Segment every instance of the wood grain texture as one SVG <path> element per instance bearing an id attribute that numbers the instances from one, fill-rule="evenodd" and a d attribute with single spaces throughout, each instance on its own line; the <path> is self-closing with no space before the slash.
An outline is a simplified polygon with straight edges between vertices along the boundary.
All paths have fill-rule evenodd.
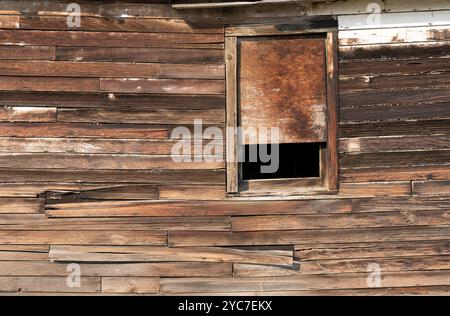
<path id="1" fill-rule="evenodd" d="M 292 38 L 269 38 L 259 39 L 239 39 L 239 98 L 241 126 L 244 130 L 254 128 L 258 130 L 263 127 L 267 128 L 276 127 L 280 129 L 280 143 L 308 142 L 320 142 L 325 140 L 327 134 L 325 108 L 326 103 L 325 60 L 325 43 L 323 38 L 312 39 Z M 255 143 L 255 140 L 244 139 L 244 143 Z M 295 82 L 291 78 L 296 78 Z"/>

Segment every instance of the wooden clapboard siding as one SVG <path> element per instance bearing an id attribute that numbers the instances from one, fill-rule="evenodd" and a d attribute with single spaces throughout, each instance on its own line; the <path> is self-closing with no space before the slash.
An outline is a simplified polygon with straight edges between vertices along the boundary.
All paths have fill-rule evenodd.
<path id="1" fill-rule="evenodd" d="M 450 217 L 450 83 L 449 5 L 445 1 L 411 2 L 396 0 L 381 3 L 382 17 L 380 24 L 367 24 L 366 1 L 340 1 L 252 6 L 219 10 L 174 10 L 167 0 L 133 3 L 83 2 L 80 28 L 67 28 L 67 1 L 0 1 L 0 293 L 7 295 L 137 295 L 449 295 Z M 251 88 L 262 82 L 270 88 L 271 75 L 298 76 L 299 69 L 292 69 L 292 60 L 304 58 L 296 48 L 284 46 L 270 49 L 271 55 L 287 61 L 281 73 L 258 47 L 245 56 L 228 56 L 224 42 L 236 40 L 229 35 L 249 34 L 247 24 L 255 24 L 253 36 L 275 32 L 279 34 L 337 27 L 338 54 L 336 81 L 337 93 L 339 167 L 338 190 L 331 194 L 315 195 L 239 197 L 226 195 L 226 162 L 174 162 L 170 154 L 182 136 L 175 131 L 180 125 L 189 130 L 198 144 L 207 145 L 215 137 L 202 133 L 211 126 L 223 131 L 234 114 L 226 112 L 226 102 L 241 97 L 225 87 L 226 77 L 234 74 L 233 62 L 243 57 L 253 62 L 257 55 L 263 67 L 248 69 L 245 78 L 242 90 L 255 97 Z M 292 93 L 298 101 L 305 97 L 317 109 L 304 114 L 308 118 L 321 113 L 324 96 L 311 93 L 309 85 L 302 96 Z M 71 263 L 79 264 L 82 275 L 80 289 L 66 286 Z M 370 288 L 367 281 L 374 263 L 381 268 L 381 288 Z M 325 58 L 308 45 L 301 50 L 309 50 L 318 70 Z M 282 86 L 289 90 L 307 86 L 308 80 L 297 82 L 288 79 Z M 265 98 L 281 107 L 287 103 L 268 91 Z M 194 120 L 202 120 L 201 134 L 194 134 Z M 320 47 L 317 35 L 300 35 Z M 216 139 L 220 150 L 224 150 L 225 133 Z M 327 137 L 313 133 L 310 138 L 320 141 Z M 337 22 L 317 16 L 337 15 Z M 309 79 L 320 78 L 321 71 L 313 71 Z M 192 143 L 191 158 L 200 156 Z M 263 117 L 277 126 L 276 116 Z M 265 113 L 249 113 L 250 119 Z"/>

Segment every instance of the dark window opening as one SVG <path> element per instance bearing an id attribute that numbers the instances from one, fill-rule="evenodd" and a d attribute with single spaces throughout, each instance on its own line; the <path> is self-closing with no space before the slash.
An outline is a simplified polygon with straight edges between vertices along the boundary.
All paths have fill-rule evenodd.
<path id="1" fill-rule="evenodd" d="M 245 145 L 245 160 L 242 164 L 242 180 L 263 179 L 296 178 L 320 177 L 320 150 L 323 143 L 285 143 L 283 144 L 279 144 L 279 161 L 278 170 L 273 173 L 265 173 L 261 172 L 261 166 L 267 166 L 271 164 L 271 161 L 267 162 L 262 162 L 259 153 L 259 144 L 255 145 Z M 258 153 L 256 162 L 250 162 L 250 153 L 254 152 Z M 270 143 L 264 150 L 270 156 L 272 155 Z"/>

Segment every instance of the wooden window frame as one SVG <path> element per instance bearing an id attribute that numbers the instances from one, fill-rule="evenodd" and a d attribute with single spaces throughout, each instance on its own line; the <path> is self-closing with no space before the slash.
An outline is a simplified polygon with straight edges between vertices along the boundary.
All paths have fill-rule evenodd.
<path id="1" fill-rule="evenodd" d="M 232 195 L 292 195 L 337 193 L 338 187 L 338 151 L 337 136 L 338 114 L 337 108 L 338 100 L 338 57 L 337 28 L 304 29 L 302 28 L 296 29 L 295 25 L 284 25 L 280 27 L 276 25 L 262 25 L 250 26 L 246 25 L 226 28 L 225 46 L 226 66 L 226 126 L 228 130 L 234 130 L 238 125 L 238 84 L 237 80 L 238 64 L 238 37 L 275 36 L 306 34 L 323 34 L 326 42 L 325 48 L 326 64 L 327 135 L 326 148 L 321 148 L 320 155 L 320 178 L 267 179 L 261 180 L 242 180 L 238 159 L 238 142 L 236 134 L 227 135 L 226 157 L 227 157 L 226 169 L 227 194 Z"/>

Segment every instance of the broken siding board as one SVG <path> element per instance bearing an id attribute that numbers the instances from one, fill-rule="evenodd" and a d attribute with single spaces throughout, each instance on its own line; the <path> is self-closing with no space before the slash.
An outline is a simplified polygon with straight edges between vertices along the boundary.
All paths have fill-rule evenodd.
<path id="1" fill-rule="evenodd" d="M 94 61 L 111 62 L 127 62 L 148 63 L 152 62 L 157 63 L 182 63 L 186 64 L 195 63 L 224 63 L 224 51 L 221 49 L 186 49 L 154 48 L 129 48 L 115 47 L 111 48 L 107 47 L 86 47 L 82 48 L 74 47 L 56 47 L 56 60 L 62 60 L 84 62 Z M 0 57 L 3 48 L 0 45 Z"/>
<path id="2" fill-rule="evenodd" d="M 11 244 L 19 243 L 26 244 L 41 244 L 45 243 L 58 245 L 59 244 L 83 244 L 90 243 L 108 245 L 166 245 L 167 241 L 166 232 L 162 231 L 147 231 L 144 235 L 142 232 L 124 231 L 117 232 L 115 231 L 85 231 L 81 233 L 76 231 L 54 231 L 50 230 L 44 231 L 32 231 L 0 230 L 0 243 Z"/>
<path id="3" fill-rule="evenodd" d="M 450 149 L 450 135 L 432 135 L 430 136 L 405 136 L 371 137 L 343 138 L 339 139 L 339 150 L 341 153 L 364 152 L 377 152 L 412 151 L 443 150 Z"/>
<path id="4" fill-rule="evenodd" d="M 138 277 L 136 278 L 124 278 L 102 277 L 101 285 L 102 293 L 123 293 L 134 294 L 159 293 L 159 278 Z"/>
<path id="5" fill-rule="evenodd" d="M 203 232 L 197 231 L 173 232 L 169 232 L 169 247 L 213 246 L 276 245 L 301 244 L 328 243 L 332 243 L 338 240 L 343 243 L 362 242 L 377 242 L 428 240 L 432 239 L 439 240 L 444 240 L 448 239 L 450 226 L 443 226 L 441 227 L 411 227 L 377 228 L 347 229 L 302 230 L 286 231 L 233 232 L 234 233 L 221 232 Z"/>
<path id="6" fill-rule="evenodd" d="M 57 112 L 57 108 L 32 107 L 5 107 L 0 108 L 0 122 L 56 122 Z"/>
<path id="7" fill-rule="evenodd" d="M 418 196 L 425 195 L 450 195 L 450 182 L 449 180 L 446 180 L 442 181 L 414 181 L 412 182 L 413 190 L 413 194 Z"/>
<path id="8" fill-rule="evenodd" d="M 174 262 L 178 261 L 201 262 L 226 262 L 251 263 L 284 266 L 293 266 L 293 251 L 282 251 L 284 252 L 265 250 L 261 251 L 243 250 L 227 248 L 200 248 L 178 249 L 163 247 L 123 247 L 75 246 L 52 246 L 49 255 L 50 260 L 61 262 L 148 262 L 169 261 Z"/>
<path id="9" fill-rule="evenodd" d="M 19 62 L 13 61 L 0 61 L 0 70 L 2 75 L 9 76 L 29 76 L 52 77 L 92 77 L 96 78 L 103 77 L 117 77 L 121 78 L 125 77 L 164 78 L 186 78 L 209 79 L 220 79 L 224 77 L 224 66 L 221 64 L 169 64 L 144 63 L 126 63 L 84 62 L 58 61 L 23 61 Z"/>
<path id="10" fill-rule="evenodd" d="M 164 126 L 159 126 L 140 124 L 142 125 L 132 124 L 100 124 L 78 123 L 72 123 L 38 123 L 34 124 L 26 123 L 0 123 L 0 136 L 3 137 L 86 137 L 104 138 L 147 139 L 161 138 L 166 140 L 169 136 L 168 128 Z"/>
<path id="11" fill-rule="evenodd" d="M 78 91 L 83 92 L 95 92 L 99 91 L 99 80 L 92 78 L 74 78 L 52 77 L 30 77 L 2 76 L 0 79 L 0 90 L 5 91 L 47 91 L 70 92 L 74 92 Z"/>
<path id="12" fill-rule="evenodd" d="M 54 60 L 56 56 L 56 48 L 52 46 L 0 46 L 0 60 Z"/>
<path id="13" fill-rule="evenodd" d="M 57 118 L 58 122 L 75 122 L 84 123 L 88 122 L 95 123 L 125 123 L 148 124 L 164 125 L 165 124 L 194 124 L 196 119 L 201 119 L 203 124 L 215 124 L 224 125 L 225 115 L 223 109 L 193 110 L 180 110 L 160 109 L 148 110 L 132 108 L 126 108 L 122 110 L 116 109 L 59 109 Z"/>
<path id="14" fill-rule="evenodd" d="M 83 276 L 90 277 L 187 277 L 209 277 L 213 276 L 220 277 L 230 277 L 232 274 L 232 264 L 226 263 L 194 262 L 158 262 L 156 263 L 91 263 L 81 263 L 80 266 Z M 0 275 L 35 276 L 63 277 L 67 278 L 68 274 L 67 269 L 67 263 L 54 263 L 47 261 L 24 261 L 8 262 L 1 262 L 0 271 Z"/>
<path id="15" fill-rule="evenodd" d="M 0 162 L 2 168 L 17 169 L 71 169 L 75 165 L 79 169 L 95 170 L 97 169 L 110 170 L 119 169 L 117 170 L 132 169 L 136 170 L 143 169 L 217 169 L 224 167 L 223 162 L 215 162 L 193 161 L 175 161 L 171 155 L 152 155 L 110 154 L 106 155 L 96 154 L 62 154 L 58 153 L 52 154 L 41 153 L 25 154 L 6 154 L 0 153 Z"/>
<path id="16" fill-rule="evenodd" d="M 371 213 L 348 215 L 332 214 L 334 215 L 307 215 L 301 216 L 291 215 L 269 216 L 232 217 L 232 231 L 284 231 L 289 230 L 347 228 L 378 227 L 393 227 L 439 225 L 449 225 L 450 221 L 448 217 L 447 211 L 411 211 L 406 213 L 398 212 L 376 213 Z"/>
<path id="17" fill-rule="evenodd" d="M 349 213 L 352 209 L 352 204 L 350 200 L 314 200 L 296 201 L 244 201 L 240 202 L 236 201 L 187 201 L 183 202 L 177 201 L 107 202 L 83 203 L 82 205 L 74 203 L 68 204 L 56 204 L 49 206 L 46 212 L 47 216 L 52 217 L 74 217 L 133 216 L 214 216 L 237 215 L 286 214 L 304 214 L 327 213 Z"/>
<path id="18" fill-rule="evenodd" d="M 161 33 L 136 33 L 128 32 L 124 33 L 114 32 L 96 32 L 74 31 L 48 31 L 26 30 L 15 31 L 7 30 L 0 30 L 0 45 L 24 45 L 28 46 L 39 45 L 58 46 L 119 47 L 148 47 L 171 48 L 223 48 L 224 37 L 223 34 L 205 34 Z"/>
<path id="19" fill-rule="evenodd" d="M 145 93 L 161 93 L 184 94 L 221 94 L 225 93 L 224 80 L 180 79 L 150 79 L 128 78 L 119 79 L 105 78 L 100 78 L 100 91 L 109 92 Z"/>

